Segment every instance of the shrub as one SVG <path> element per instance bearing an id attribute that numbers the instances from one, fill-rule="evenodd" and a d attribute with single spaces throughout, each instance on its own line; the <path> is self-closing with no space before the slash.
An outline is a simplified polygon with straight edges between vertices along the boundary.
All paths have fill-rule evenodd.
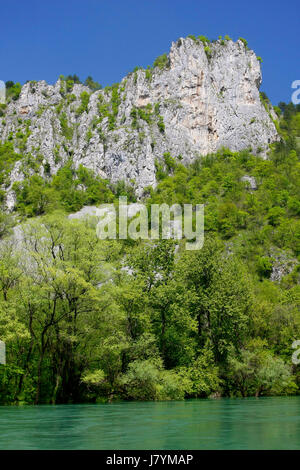
<path id="1" fill-rule="evenodd" d="M 88 107 L 90 96 L 90 94 L 85 91 L 81 93 L 80 97 L 81 101 L 81 104 L 76 111 L 76 113 L 78 116 L 82 114 L 83 113 L 88 111 Z"/>
<path id="2" fill-rule="evenodd" d="M 281 220 L 284 216 L 285 214 L 285 210 L 282 208 L 278 206 L 274 206 L 276 207 L 271 208 L 268 213 L 268 220 L 271 225 L 276 226 L 280 224 Z"/>
<path id="3" fill-rule="evenodd" d="M 89 87 L 92 91 L 96 91 L 102 89 L 102 87 L 100 83 L 94 81 L 92 77 L 90 76 L 89 75 L 86 79 L 84 84 Z"/>
<path id="4" fill-rule="evenodd" d="M 68 126 L 68 121 L 66 113 L 62 113 L 62 114 L 60 117 L 60 122 L 62 133 L 66 139 L 71 140 L 72 140 L 73 136 L 73 128 Z"/>
<path id="5" fill-rule="evenodd" d="M 127 373 L 123 375 L 121 381 L 121 385 L 126 388 L 126 394 L 128 398 L 136 400 L 156 400 L 158 396 L 158 392 L 157 387 L 159 383 L 160 375 L 160 371 L 156 364 L 150 360 L 142 361 L 136 360 L 130 364 Z"/>
<path id="6" fill-rule="evenodd" d="M 181 379 L 184 390 L 187 397 L 207 397 L 213 393 L 218 391 L 221 385 L 221 381 L 218 376 L 219 372 L 218 368 L 214 363 L 213 353 L 207 349 L 203 349 L 202 354 L 195 360 L 191 366 L 187 367 L 182 367 L 177 369 L 178 374 Z"/>
<path id="7" fill-rule="evenodd" d="M 156 177 L 158 181 L 160 181 L 164 179 L 167 175 L 163 164 L 159 162 L 160 161 L 156 159 L 155 161 Z"/>
<path id="8" fill-rule="evenodd" d="M 248 48 L 248 44 L 247 40 L 241 37 L 239 39 L 244 45 L 247 50 Z"/>
<path id="9" fill-rule="evenodd" d="M 165 152 L 163 156 L 164 162 L 168 171 L 168 172 L 173 171 L 176 167 L 176 160 L 171 156 L 169 152 Z"/>
<path id="10" fill-rule="evenodd" d="M 182 386 L 180 378 L 174 371 L 167 371 L 163 370 L 161 360 L 152 358 L 148 360 L 136 360 L 129 364 L 127 372 L 121 377 L 120 382 L 121 387 L 124 387 L 124 390 L 126 397 L 134 400 L 166 400 L 175 399 L 179 400 L 184 398 L 184 389 Z"/>
<path id="11" fill-rule="evenodd" d="M 152 72 L 151 68 L 147 68 L 145 72 L 145 76 L 148 81 L 151 81 L 152 76 Z"/>
<path id="12" fill-rule="evenodd" d="M 157 67 L 162 70 L 163 69 L 167 67 L 168 67 L 169 63 L 169 59 L 166 53 L 163 54 L 156 58 L 153 64 L 153 67 Z"/>
<path id="13" fill-rule="evenodd" d="M 260 276 L 263 277 L 269 278 L 272 272 L 273 264 L 272 260 L 268 257 L 259 257 L 257 263 L 257 270 Z"/>
<path id="14" fill-rule="evenodd" d="M 0 239 L 5 236 L 9 234 L 11 229 L 13 226 L 13 220 L 11 216 L 5 213 L 0 210 Z M 1 200 L 1 194 L 0 196 L 0 202 Z"/>
<path id="15" fill-rule="evenodd" d="M 140 108 L 137 110 L 139 118 L 140 118 L 150 125 L 152 122 L 153 113 L 152 112 L 152 105 L 149 103 L 147 106 Z"/>
<path id="16" fill-rule="evenodd" d="M 3 144 L 0 144 L 0 185 L 4 184 L 5 183 L 9 173 L 13 167 L 16 162 L 17 161 L 21 159 L 21 155 L 17 154 L 14 150 L 13 144 L 11 142 L 7 142 Z"/>
<path id="17" fill-rule="evenodd" d="M 210 40 L 205 36 L 202 35 L 198 36 L 198 39 L 205 45 L 209 44 L 210 42 Z"/>
<path id="18" fill-rule="evenodd" d="M 131 125 L 133 129 L 136 129 L 138 126 L 137 120 L 138 114 L 137 110 L 135 109 L 137 108 L 132 108 L 130 112 L 130 116 L 132 119 L 132 123 Z"/>
<path id="19" fill-rule="evenodd" d="M 71 81 L 75 84 L 81 84 L 80 78 L 75 74 L 71 75 L 69 75 L 65 78 L 62 76 L 61 75 L 62 79 L 63 79 L 67 81 Z"/>
<path id="20" fill-rule="evenodd" d="M 11 81 L 7 81 L 9 82 L 6 82 L 6 98 L 8 102 L 11 100 L 12 100 L 16 101 L 19 97 L 22 88 L 20 83 L 15 83 Z"/>
<path id="21" fill-rule="evenodd" d="M 206 55 L 208 59 L 210 59 L 212 55 L 212 52 L 210 47 L 209 46 L 205 46 L 204 49 Z"/>
<path id="22" fill-rule="evenodd" d="M 5 114 L 6 106 L 8 106 L 4 103 L 0 103 L 0 117 L 1 117 Z"/>
<path id="23" fill-rule="evenodd" d="M 120 99 L 119 88 L 119 84 L 114 84 L 112 87 L 111 101 L 112 113 L 115 117 L 118 115 L 118 111 L 121 100 Z"/>
<path id="24" fill-rule="evenodd" d="M 160 114 L 158 117 L 157 125 L 159 129 L 159 130 L 163 135 L 165 132 L 165 125 L 163 119 L 163 118 Z"/>
<path id="25" fill-rule="evenodd" d="M 74 81 L 72 80 L 66 80 L 66 89 L 68 93 L 72 91 L 74 85 Z"/>
<path id="26" fill-rule="evenodd" d="M 229 361 L 230 370 L 229 375 L 233 383 L 234 389 L 240 393 L 244 397 L 251 395 L 261 396 L 266 395 L 290 394 L 295 392 L 296 386 L 292 377 L 290 368 L 281 358 L 275 357 L 268 351 L 265 350 L 265 343 L 261 340 L 253 340 L 249 345 L 248 349 L 242 351 L 239 358 L 235 357 L 231 357 Z"/>

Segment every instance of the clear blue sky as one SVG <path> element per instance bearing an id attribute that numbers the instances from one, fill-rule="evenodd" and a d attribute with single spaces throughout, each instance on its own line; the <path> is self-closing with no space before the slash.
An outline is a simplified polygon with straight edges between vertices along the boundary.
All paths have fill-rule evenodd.
<path id="1" fill-rule="evenodd" d="M 1 70 L 0 79 L 18 81 L 45 79 L 48 83 L 54 83 L 60 74 L 66 75 L 76 73 L 82 79 L 89 75 L 104 86 L 118 81 L 137 65 L 146 66 L 153 63 L 154 59 L 163 52 L 168 52 L 171 42 L 182 36 L 203 34 L 212 39 L 227 34 L 235 40 L 240 36 L 248 39 L 248 44 L 263 60 L 263 83 L 261 89 L 266 92 L 275 105 L 281 100 L 290 102 L 292 81 L 300 78 L 299 64 L 300 60 L 300 9 L 299 0 L 254 0 L 247 2 L 240 0 L 61 0 L 17 0 L 13 2 L 1 2 L 0 8 L 1 30 L 2 39 L 0 43 Z"/>

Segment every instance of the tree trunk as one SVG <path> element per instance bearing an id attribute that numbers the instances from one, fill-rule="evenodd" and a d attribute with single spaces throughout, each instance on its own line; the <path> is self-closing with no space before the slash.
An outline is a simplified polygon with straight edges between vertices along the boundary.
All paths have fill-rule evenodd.
<path id="1" fill-rule="evenodd" d="M 35 402 L 36 406 L 39 403 L 40 397 L 41 379 L 42 365 L 44 354 L 45 353 L 42 353 L 39 359 L 38 366 L 38 376 L 36 393 Z"/>

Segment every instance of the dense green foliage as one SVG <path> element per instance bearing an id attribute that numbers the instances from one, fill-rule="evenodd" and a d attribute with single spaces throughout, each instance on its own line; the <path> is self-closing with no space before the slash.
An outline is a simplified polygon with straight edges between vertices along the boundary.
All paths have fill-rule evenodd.
<path id="1" fill-rule="evenodd" d="M 153 67 L 157 67 L 161 69 L 163 69 L 168 66 L 169 62 L 169 61 L 168 57 L 166 53 L 164 53 L 156 58 L 153 64 Z"/>
<path id="2" fill-rule="evenodd" d="M 79 77 L 75 74 L 73 75 L 69 75 L 65 77 L 63 76 L 59 77 L 66 82 L 67 90 L 69 92 L 71 91 L 75 83 L 76 84 L 82 84 L 82 83 Z M 85 85 L 89 87 L 91 91 L 96 91 L 101 89 L 103 87 L 98 82 L 94 81 L 92 77 L 88 76 L 84 82 L 84 86 Z"/>
<path id="3" fill-rule="evenodd" d="M 11 142 L 7 142 L 3 144 L 0 144 L 0 186 L 4 184 L 5 186 L 9 180 L 9 174 L 17 160 L 21 159 L 21 155 L 16 154 L 14 150 L 13 144 Z M 0 194 L 0 198 L 2 199 L 1 196 Z"/>
<path id="4" fill-rule="evenodd" d="M 15 102 L 18 98 L 21 92 L 21 84 L 19 83 L 15 83 L 12 81 L 7 81 L 5 85 L 6 85 L 6 97 L 7 101 L 14 100 Z"/>
<path id="5" fill-rule="evenodd" d="M 184 239 L 177 247 L 173 240 L 149 241 L 101 241 L 96 237 L 95 220 L 76 221 L 66 219 L 66 212 L 76 211 L 84 205 L 116 201 L 121 194 L 134 201 L 134 193 L 123 182 L 114 187 L 82 167 L 75 171 L 71 161 L 52 176 L 45 167 L 45 178 L 35 175 L 14 186 L 17 197 L 16 210 L 25 220 L 21 246 L 14 246 L 8 235 L 13 220 L 4 214 L 0 216 L 0 337 L 7 345 L 7 366 L 0 366 L 0 403 L 58 403 L 117 399 L 160 400 L 216 395 L 239 396 L 299 393 L 300 380 L 299 367 L 291 363 L 293 341 L 300 338 L 300 163 L 299 159 L 300 115 L 298 106 L 279 103 L 281 141 L 275 144 L 267 160 L 252 154 L 250 149 L 237 153 L 222 149 L 216 154 L 197 159 L 190 166 L 183 166 L 180 157 L 166 152 L 156 163 L 158 186 L 145 191 L 145 203 L 180 203 L 205 204 L 205 243 L 200 251 L 186 251 Z M 18 158 L 9 146 L 2 147 L 1 174 Z M 269 278 L 278 263 L 289 267 L 281 280 L 275 282 Z M 153 112 L 145 108 L 135 119 L 150 120 Z M 118 99 L 116 91 L 109 111 L 112 115 Z M 247 180 L 255 177 L 256 189 L 251 188 Z"/>
<path id="6" fill-rule="evenodd" d="M 69 162 L 57 172 L 57 174 L 46 179 L 38 175 L 34 175 L 23 181 L 13 185 L 16 194 L 17 200 L 16 208 L 22 216 L 32 217 L 49 213 L 55 210 L 63 210 L 67 212 L 73 212 L 79 210 L 85 205 L 89 205 L 114 202 L 120 195 L 127 195 L 130 200 L 135 200 L 133 188 L 127 187 L 124 183 L 120 183 L 113 185 L 97 176 L 94 175 L 92 171 L 87 169 L 80 165 L 76 171 L 71 162 Z"/>

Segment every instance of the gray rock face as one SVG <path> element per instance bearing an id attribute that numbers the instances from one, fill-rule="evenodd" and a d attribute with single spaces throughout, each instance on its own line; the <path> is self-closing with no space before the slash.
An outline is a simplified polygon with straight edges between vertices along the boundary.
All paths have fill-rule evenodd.
<path id="1" fill-rule="evenodd" d="M 257 190 L 257 185 L 256 180 L 255 178 L 251 176 L 246 175 L 241 178 L 241 181 L 245 182 L 250 190 L 253 191 Z"/>
<path id="2" fill-rule="evenodd" d="M 299 264 L 298 260 L 294 258 L 290 252 L 281 250 L 273 250 L 271 255 L 273 263 L 272 270 L 270 277 L 270 280 L 274 282 L 280 282 L 283 277 L 291 273 Z"/>
<path id="3" fill-rule="evenodd" d="M 260 101 L 259 88 L 261 81 L 260 64 L 253 51 L 246 49 L 242 42 L 225 41 L 223 45 L 219 40 L 209 46 L 212 54 L 208 57 L 203 44 L 186 37 L 172 44 L 166 68 L 155 67 L 153 71 L 139 70 L 130 74 L 122 80 L 118 87 L 92 92 L 84 85 L 74 85 L 73 90 L 67 90 L 65 81 L 59 80 L 53 87 L 44 81 L 27 83 L 23 86 L 19 99 L 9 103 L 6 114 L 0 122 L 0 137 L 3 142 L 12 137 L 16 150 L 22 149 L 22 154 L 31 154 L 34 160 L 40 162 L 39 173 L 43 176 L 46 162 L 53 175 L 71 157 L 76 167 L 81 164 L 113 182 L 124 180 L 135 184 L 138 196 L 142 195 L 144 187 L 156 185 L 155 161 L 161 159 L 165 152 L 170 152 L 171 156 L 180 158 L 183 163 L 189 163 L 198 156 L 214 152 L 224 146 L 233 151 L 249 148 L 265 157 L 269 144 L 278 138 L 272 118 L 272 108 L 268 112 Z M 10 182 L 19 181 L 34 171 L 28 164 L 28 158 L 18 162 L 11 175 Z M 7 207 L 12 208 L 14 204 L 13 192 L 8 190 Z M 81 106 L 84 100 L 82 96 L 83 91 L 90 94 L 88 104 Z M 16 137 L 27 130 L 27 138 Z"/>

